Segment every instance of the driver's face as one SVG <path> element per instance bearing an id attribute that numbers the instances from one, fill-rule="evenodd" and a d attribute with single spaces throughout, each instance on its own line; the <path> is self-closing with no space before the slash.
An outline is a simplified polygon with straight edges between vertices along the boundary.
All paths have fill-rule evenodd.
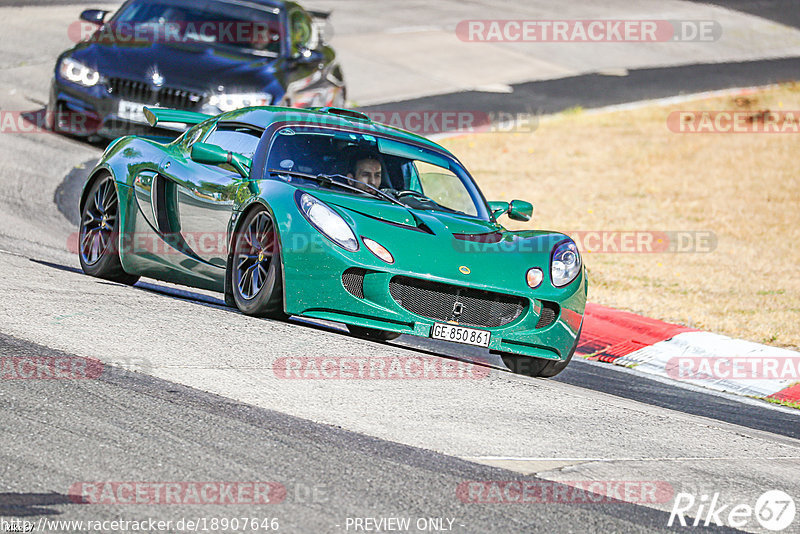
<path id="1" fill-rule="evenodd" d="M 380 187 L 382 179 L 382 169 L 379 161 L 371 159 L 367 159 L 357 162 L 355 169 L 355 176 L 349 175 L 352 177 L 364 183 L 376 188 Z"/>

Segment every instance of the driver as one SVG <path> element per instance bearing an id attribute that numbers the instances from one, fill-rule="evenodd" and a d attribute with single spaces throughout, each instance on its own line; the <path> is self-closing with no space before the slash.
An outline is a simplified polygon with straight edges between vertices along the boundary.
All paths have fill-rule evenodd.
<path id="1" fill-rule="evenodd" d="M 349 178 L 357 180 L 363 183 L 378 189 L 381 187 L 383 175 L 382 166 L 379 160 L 370 155 L 358 155 L 354 160 L 352 170 L 348 175 Z"/>

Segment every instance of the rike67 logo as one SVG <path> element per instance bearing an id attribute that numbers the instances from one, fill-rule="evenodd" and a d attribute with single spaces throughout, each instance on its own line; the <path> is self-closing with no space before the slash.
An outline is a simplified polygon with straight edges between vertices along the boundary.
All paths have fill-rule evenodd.
<path id="1" fill-rule="evenodd" d="M 699 497 L 691 493 L 677 493 L 667 526 L 696 527 L 725 526 L 739 529 L 756 526 L 753 520 L 766 530 L 777 532 L 784 530 L 793 524 L 796 514 L 796 504 L 791 496 L 780 490 L 770 490 L 761 495 L 754 504 L 724 502 L 717 492 L 712 495 L 704 494 Z"/>

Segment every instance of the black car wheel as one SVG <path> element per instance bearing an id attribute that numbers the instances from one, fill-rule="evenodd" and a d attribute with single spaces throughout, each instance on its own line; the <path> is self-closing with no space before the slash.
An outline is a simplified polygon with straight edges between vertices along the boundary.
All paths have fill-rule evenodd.
<path id="1" fill-rule="evenodd" d="M 347 325 L 348 329 L 353 336 L 366 339 L 378 341 L 389 341 L 398 338 L 401 334 L 399 333 L 352 325 Z"/>
<path id="2" fill-rule="evenodd" d="M 134 285 L 140 277 L 126 273 L 121 264 L 118 247 L 119 241 L 119 202 L 115 182 L 109 174 L 96 179 L 89 192 L 81 209 L 81 218 L 79 238 L 79 256 L 82 269 L 88 275 L 128 285 Z"/>
<path id="3" fill-rule="evenodd" d="M 245 314 L 260 317 L 285 318 L 283 307 L 282 271 L 280 256 L 280 243 L 273 219 L 265 208 L 260 208 L 252 211 L 246 216 L 233 240 L 233 248 L 230 266 L 231 271 L 230 275 L 231 291 L 235 305 Z"/>
<path id="4" fill-rule="evenodd" d="M 64 134 L 64 131 L 61 124 L 61 119 L 63 115 L 63 109 L 60 103 L 53 100 L 51 95 L 51 99 L 45 110 L 45 126 L 51 131 L 55 133 Z"/>

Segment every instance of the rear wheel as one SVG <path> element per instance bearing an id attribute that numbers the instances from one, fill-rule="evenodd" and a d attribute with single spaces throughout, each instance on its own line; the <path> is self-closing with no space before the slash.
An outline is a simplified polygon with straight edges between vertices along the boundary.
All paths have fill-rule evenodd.
<path id="1" fill-rule="evenodd" d="M 273 219 L 265 208 L 260 208 L 250 212 L 245 218 L 233 240 L 234 244 L 230 266 L 230 290 L 236 307 L 247 315 L 280 319 L 286 317 L 283 308 L 282 270 L 280 256 L 280 244 Z"/>
<path id="2" fill-rule="evenodd" d="M 365 339 L 380 341 L 389 341 L 398 338 L 401 334 L 399 333 L 352 325 L 347 325 L 348 329 L 353 336 Z"/>
<path id="3" fill-rule="evenodd" d="M 82 269 L 88 275 L 132 286 L 139 280 L 138 276 L 131 275 L 125 272 L 121 263 L 118 250 L 120 221 L 119 216 L 119 202 L 115 183 L 111 175 L 105 175 L 95 181 L 88 194 L 82 208 L 79 238 L 79 257 Z"/>

